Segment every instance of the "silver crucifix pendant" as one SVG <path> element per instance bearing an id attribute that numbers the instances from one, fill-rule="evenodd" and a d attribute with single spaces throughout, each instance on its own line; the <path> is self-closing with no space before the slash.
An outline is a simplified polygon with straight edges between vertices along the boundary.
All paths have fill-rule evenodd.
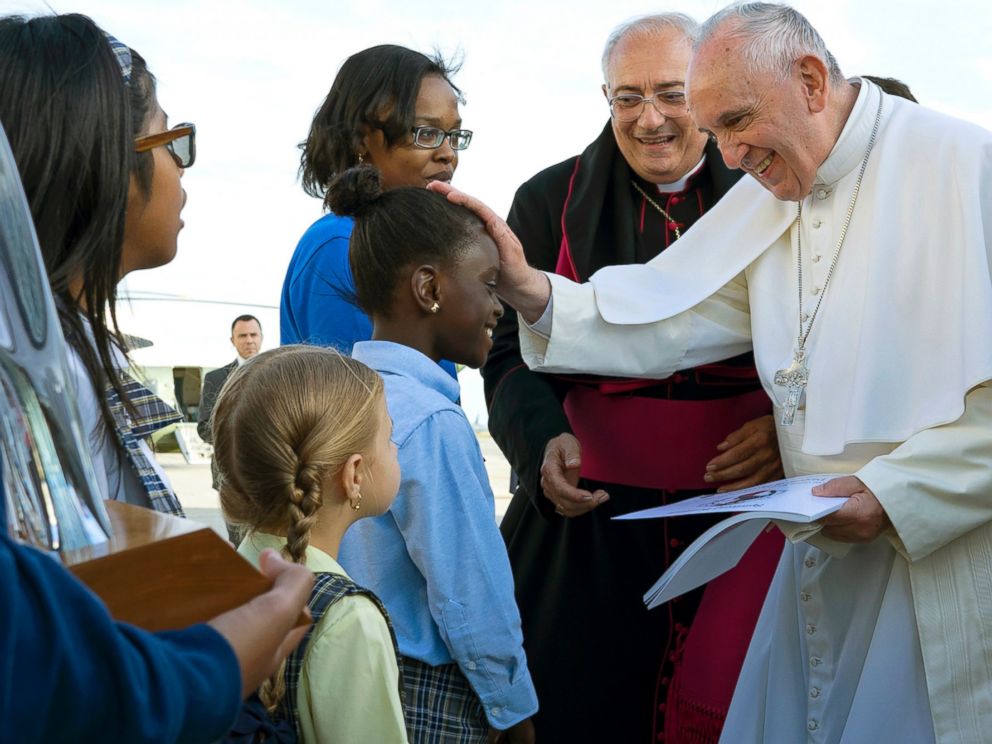
<path id="1" fill-rule="evenodd" d="M 774 378 L 775 384 L 786 388 L 786 397 L 783 404 L 780 422 L 782 426 L 791 426 L 794 422 L 796 412 L 808 381 L 808 370 L 806 363 L 804 350 L 800 348 L 795 351 L 793 362 L 787 368 L 776 372 Z"/>

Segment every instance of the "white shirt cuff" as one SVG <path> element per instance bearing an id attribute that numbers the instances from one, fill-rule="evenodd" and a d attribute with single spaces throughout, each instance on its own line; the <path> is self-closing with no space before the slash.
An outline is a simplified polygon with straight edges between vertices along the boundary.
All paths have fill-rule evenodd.
<path id="1" fill-rule="evenodd" d="M 528 323 L 521 317 L 526 327 L 532 332 L 547 340 L 550 339 L 552 329 L 554 297 L 551 293 L 546 307 L 540 318 L 532 324 Z"/>

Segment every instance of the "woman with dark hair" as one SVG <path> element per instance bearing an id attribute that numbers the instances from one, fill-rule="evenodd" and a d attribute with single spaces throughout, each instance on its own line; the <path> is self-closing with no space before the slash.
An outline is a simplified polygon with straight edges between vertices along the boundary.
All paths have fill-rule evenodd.
<path id="1" fill-rule="evenodd" d="M 457 68 L 437 56 L 432 58 L 397 45 L 379 45 L 354 54 L 344 62 L 314 119 L 301 156 L 301 176 L 305 193 L 323 200 L 328 210 L 327 190 L 334 177 L 361 162 L 375 166 L 381 174 L 384 190 L 404 186 L 423 186 L 434 180 L 449 182 L 458 163 L 459 152 L 469 146 L 473 133 L 463 129 L 458 107 L 462 92 L 450 81 Z M 297 245 L 284 282 L 280 312 L 281 342 L 334 346 L 349 354 L 354 343 L 371 338 L 372 320 L 354 304 L 354 283 L 348 263 L 348 247 L 354 219 L 331 211 L 309 228 Z M 454 376 L 454 367 L 449 361 L 441 364 Z"/>
<path id="2" fill-rule="evenodd" d="M 180 419 L 179 415 L 130 376 L 126 344 L 115 319 L 116 285 L 128 272 L 167 264 L 174 257 L 185 194 L 179 182 L 185 168 L 193 164 L 195 127 L 185 124 L 167 130 L 166 117 L 156 99 L 155 80 L 140 55 L 112 38 L 94 49 L 92 21 L 80 15 L 26 19 L 15 17 L 0 19 L 0 116 L 16 159 L 33 218 L 69 354 L 72 387 L 92 444 L 97 479 L 104 497 L 181 515 L 182 509 L 144 439 L 155 430 Z"/>
<path id="3" fill-rule="evenodd" d="M 10 141 L 35 224 L 64 330 L 71 341 L 79 398 L 89 398 L 95 419 L 111 430 L 130 388 L 117 374 L 123 346 L 112 315 L 116 282 L 127 272 L 168 262 L 174 253 L 184 195 L 178 181 L 183 169 L 192 163 L 192 127 L 166 130 L 165 117 L 155 98 L 153 81 L 140 57 L 79 14 L 33 18 L 0 17 L 0 120 Z M 270 550 L 261 556 L 261 570 L 274 584 L 270 591 L 205 623 L 156 635 L 112 619 L 103 603 L 49 555 L 16 542 L 0 526 L 0 717 L 3 740 L 27 744 L 46 742 L 214 742 L 230 727 L 243 697 L 258 686 L 301 639 L 306 627 L 295 628 L 313 579 L 306 567 L 290 565 Z M 7 524 L 3 477 L 11 471 L 0 461 L 0 525 Z M 118 396 L 116 407 L 103 401 L 104 383 Z"/>

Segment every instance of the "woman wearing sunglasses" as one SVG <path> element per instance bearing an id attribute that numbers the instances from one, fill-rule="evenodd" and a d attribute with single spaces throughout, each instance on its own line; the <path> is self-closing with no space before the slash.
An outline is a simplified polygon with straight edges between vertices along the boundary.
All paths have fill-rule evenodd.
<path id="1" fill-rule="evenodd" d="M 323 200 L 327 210 L 326 190 L 334 177 L 359 163 L 370 163 L 381 172 L 383 190 L 404 186 L 424 187 L 433 180 L 451 181 L 461 151 L 469 146 L 473 132 L 463 129 L 458 106 L 462 94 L 450 79 L 458 69 L 436 56 L 432 58 L 400 46 L 381 45 L 358 52 L 344 61 L 324 101 L 313 118 L 308 138 L 303 144 L 300 171 L 305 192 Z M 348 260 L 349 241 L 354 219 L 329 212 L 306 231 L 296 248 L 283 285 L 280 310 L 281 342 L 334 346 L 349 355 L 355 342 L 371 339 L 371 319 L 353 303 L 354 285 Z M 443 360 L 442 365 L 454 376 L 454 365 Z"/>
<path id="2" fill-rule="evenodd" d="M 129 372 L 126 341 L 116 325 L 116 284 L 130 272 L 164 265 L 174 259 L 186 195 L 179 179 L 195 158 L 195 126 L 186 123 L 171 129 L 156 96 L 156 82 L 140 55 L 114 39 L 104 39 L 113 52 L 115 80 L 107 80 L 91 49 L 78 52 L 83 62 L 54 51 L 73 27 L 87 25 L 75 15 L 56 18 L 0 18 L 0 117 L 18 163 L 69 352 L 70 382 L 89 434 L 97 478 L 104 497 L 181 515 L 181 506 L 144 439 L 154 431 L 180 419 L 179 414 L 136 381 Z M 123 137 L 134 141 L 125 162 L 111 158 Z"/>
<path id="3" fill-rule="evenodd" d="M 154 81 L 141 58 L 81 15 L 0 18 L 0 118 L 11 145 L 36 230 L 74 368 L 76 394 L 106 464 L 96 475 L 112 496 L 166 505 L 172 493 L 153 498 L 134 472 L 131 448 L 118 441 L 116 427 L 123 400 L 136 412 L 144 402 L 127 398 L 132 388 L 118 372 L 126 363 L 123 341 L 113 318 L 116 282 L 128 272 L 167 263 L 175 253 L 184 195 L 179 178 L 193 160 L 193 128 L 187 125 L 171 130 L 157 101 Z M 104 605 L 52 557 L 14 541 L 6 534 L 5 463 L 0 466 L 0 739 L 25 744 L 49 742 L 215 742 L 229 729 L 244 697 L 269 676 L 307 629 L 292 630 L 308 597 L 313 574 L 268 550 L 260 561 L 263 573 L 275 583 L 270 591 L 205 623 L 156 635 L 111 619 Z M 8 404 L 0 393 L 0 412 Z"/>

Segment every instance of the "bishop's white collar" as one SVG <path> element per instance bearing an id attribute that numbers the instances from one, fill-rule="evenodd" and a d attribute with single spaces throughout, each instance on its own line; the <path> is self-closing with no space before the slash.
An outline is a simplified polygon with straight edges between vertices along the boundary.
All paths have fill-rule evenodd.
<path id="1" fill-rule="evenodd" d="M 679 180 L 672 183 L 656 184 L 657 191 L 662 194 L 677 193 L 686 190 L 688 180 L 698 172 L 700 171 L 704 164 L 706 159 L 705 152 L 699 162 Z"/>

